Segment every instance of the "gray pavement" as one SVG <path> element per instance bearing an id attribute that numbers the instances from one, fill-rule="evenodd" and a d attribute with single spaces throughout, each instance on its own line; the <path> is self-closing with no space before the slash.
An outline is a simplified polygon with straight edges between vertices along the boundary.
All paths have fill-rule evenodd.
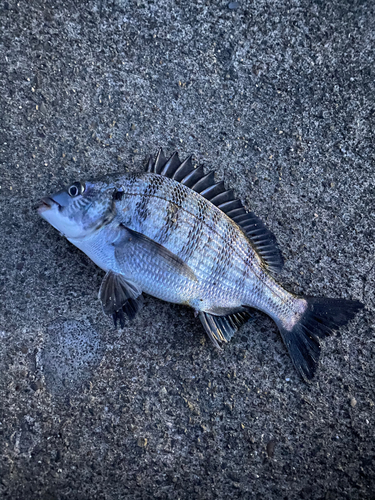
<path id="1" fill-rule="evenodd" d="M 119 499 L 375 499 L 375 405 L 374 238 L 375 4 L 371 0 L 319 2 L 283 0 L 253 2 L 120 0 L 102 0 L 83 2 L 9 0 L 0 2 L 0 186 L 0 498 L 16 500 Z M 117 171 L 141 172 L 149 154 L 155 154 L 160 145 L 169 153 L 179 149 L 182 157 L 190 153 L 209 169 L 213 169 L 275 233 L 287 262 L 279 280 L 291 291 L 301 294 L 360 299 L 367 307 L 350 324 L 324 343 L 320 368 L 314 383 L 308 387 L 297 377 L 274 323 L 258 312 L 219 354 L 210 343 L 191 310 L 148 297 L 138 317 L 117 332 L 102 312 L 96 296 L 104 273 L 36 214 L 34 207 L 39 198 L 65 183 Z"/>

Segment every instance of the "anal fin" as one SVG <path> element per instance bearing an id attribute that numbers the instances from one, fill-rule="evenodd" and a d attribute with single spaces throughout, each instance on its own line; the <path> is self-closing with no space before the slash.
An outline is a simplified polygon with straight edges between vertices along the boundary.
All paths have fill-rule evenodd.
<path id="1" fill-rule="evenodd" d="M 243 324 L 247 322 L 251 316 L 250 310 L 245 310 L 237 312 L 224 316 L 216 316 L 202 311 L 199 313 L 199 317 L 206 332 L 213 343 L 219 350 L 221 348 L 219 343 L 225 343 L 230 341 L 233 336 Z"/>
<path id="2" fill-rule="evenodd" d="M 129 319 L 133 319 L 142 306 L 143 302 L 142 292 L 137 285 L 130 281 L 125 279 L 122 275 L 109 270 L 105 276 L 102 282 L 99 292 L 99 298 L 102 304 L 103 312 L 107 315 L 113 318 L 116 327 L 118 320 L 122 329 L 125 323 L 124 312 L 128 317 Z"/>

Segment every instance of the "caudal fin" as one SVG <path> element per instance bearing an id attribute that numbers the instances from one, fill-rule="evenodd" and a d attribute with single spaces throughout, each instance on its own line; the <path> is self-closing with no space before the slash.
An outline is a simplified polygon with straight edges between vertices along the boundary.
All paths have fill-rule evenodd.
<path id="1" fill-rule="evenodd" d="M 307 307 L 300 319 L 291 330 L 286 329 L 281 322 L 278 322 L 278 326 L 284 341 L 287 347 L 295 367 L 304 380 L 308 383 L 313 378 L 317 368 L 321 350 L 320 343 L 320 339 L 331 334 L 333 329 L 334 330 L 345 324 L 352 319 L 358 311 L 365 306 L 360 302 L 342 299 L 337 299 L 310 297 L 302 297 L 307 303 Z"/>

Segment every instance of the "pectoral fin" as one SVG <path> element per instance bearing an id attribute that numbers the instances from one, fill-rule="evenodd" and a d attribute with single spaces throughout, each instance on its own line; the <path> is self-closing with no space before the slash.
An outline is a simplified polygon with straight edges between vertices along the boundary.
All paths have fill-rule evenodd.
<path id="1" fill-rule="evenodd" d="M 158 267 L 167 273 L 175 273 L 186 277 L 197 282 L 197 278 L 191 268 L 179 257 L 162 245 L 139 232 L 126 227 L 121 224 L 120 228 L 122 235 L 114 242 L 115 250 L 115 255 L 121 263 L 123 253 L 127 254 L 131 253 L 146 262 L 147 261 Z"/>
<path id="2" fill-rule="evenodd" d="M 112 317 L 116 327 L 119 320 L 122 329 L 124 326 L 125 320 L 124 313 L 131 319 L 133 319 L 141 307 L 143 302 L 142 292 L 137 285 L 130 281 L 125 279 L 122 275 L 109 270 L 105 276 L 102 282 L 99 292 L 99 298 L 102 304 L 103 310 L 105 314 Z"/>

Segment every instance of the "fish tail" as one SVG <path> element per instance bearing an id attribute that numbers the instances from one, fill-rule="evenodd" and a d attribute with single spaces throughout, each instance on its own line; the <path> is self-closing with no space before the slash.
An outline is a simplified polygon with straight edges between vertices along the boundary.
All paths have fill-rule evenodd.
<path id="1" fill-rule="evenodd" d="M 308 383 L 313 378 L 317 368 L 321 350 L 320 343 L 321 339 L 331 334 L 333 330 L 348 323 L 364 305 L 358 301 L 339 299 L 311 297 L 304 297 L 297 301 L 302 307 L 302 312 L 296 313 L 294 319 L 282 320 L 276 321 L 285 344 L 286 345 L 295 367 L 304 380 Z"/>

